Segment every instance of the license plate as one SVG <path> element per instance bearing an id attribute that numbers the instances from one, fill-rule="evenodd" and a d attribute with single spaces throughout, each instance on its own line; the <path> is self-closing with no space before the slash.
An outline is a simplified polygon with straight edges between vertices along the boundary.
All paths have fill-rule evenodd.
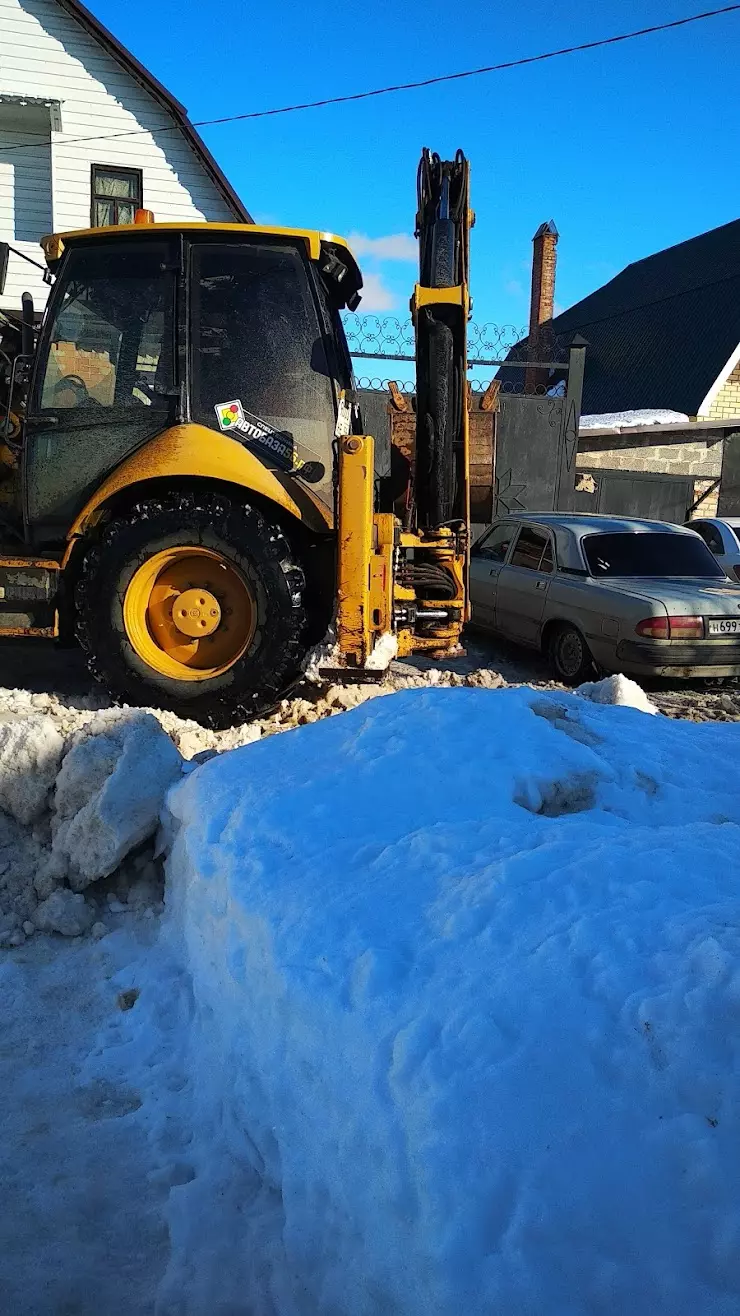
<path id="1" fill-rule="evenodd" d="M 722 635 L 740 635 L 740 619 L 720 618 L 716 619 L 708 619 L 707 624 L 707 632 L 709 636 Z"/>

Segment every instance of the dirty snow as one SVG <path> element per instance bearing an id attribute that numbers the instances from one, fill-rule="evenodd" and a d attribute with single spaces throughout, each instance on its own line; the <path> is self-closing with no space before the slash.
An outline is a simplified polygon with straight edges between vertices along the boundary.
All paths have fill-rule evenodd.
<path id="1" fill-rule="evenodd" d="M 37 928 L 73 937 L 87 931 L 96 920 L 96 904 L 87 905 L 80 891 L 117 870 L 125 858 L 155 836 L 166 791 L 183 770 L 183 757 L 154 717 L 133 711 L 114 718 L 104 713 L 65 740 L 47 715 L 22 718 L 15 714 L 0 723 L 0 945 L 18 946 Z"/>
<path id="2" fill-rule="evenodd" d="M 618 429 L 656 425 L 678 424 L 684 422 L 689 423 L 689 415 L 666 409 L 648 408 L 581 416 L 579 424 L 580 431 L 602 428 Z"/>
<path id="3" fill-rule="evenodd" d="M 114 871 L 125 856 L 156 831 L 166 790 L 182 772 L 182 757 L 154 718 L 146 714 L 118 724 L 108 732 L 94 735 L 69 749 L 56 780 L 51 820 L 52 852 L 67 859 L 69 884 L 76 892 Z"/>

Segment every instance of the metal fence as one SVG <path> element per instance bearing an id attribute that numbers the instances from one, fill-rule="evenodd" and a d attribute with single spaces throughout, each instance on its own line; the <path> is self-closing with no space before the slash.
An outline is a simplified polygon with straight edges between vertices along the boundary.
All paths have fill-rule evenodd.
<path id="1" fill-rule="evenodd" d="M 540 331 L 537 343 L 530 345 L 527 338 L 527 329 L 513 325 L 471 322 L 468 326 L 468 351 L 469 381 L 474 392 L 483 392 L 501 369 L 501 392 L 514 394 L 559 395 L 564 391 L 564 381 L 568 368 L 568 344 L 545 326 Z M 349 349 L 353 359 L 359 387 L 373 390 L 386 390 L 391 380 L 404 392 L 413 392 L 412 371 L 407 367 L 414 362 L 414 331 L 411 319 L 401 319 L 370 314 L 346 313 L 343 318 Z"/>

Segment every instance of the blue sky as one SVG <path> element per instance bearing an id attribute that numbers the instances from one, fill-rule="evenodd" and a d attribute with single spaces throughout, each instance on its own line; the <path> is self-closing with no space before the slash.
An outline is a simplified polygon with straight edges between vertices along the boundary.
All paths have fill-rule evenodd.
<path id="1" fill-rule="evenodd" d="M 532 234 L 542 220 L 554 218 L 560 231 L 557 304 L 566 308 L 636 258 L 740 216 L 739 126 L 736 70 L 740 65 L 740 12 L 612 47 L 419 91 L 268 119 L 203 129 L 204 138 L 257 219 L 361 235 L 357 245 L 368 284 L 367 308 L 404 313 L 415 274 L 410 242 L 415 208 L 415 168 L 422 144 L 445 154 L 461 146 L 471 159 L 473 203 L 478 219 L 473 235 L 472 282 L 476 321 L 526 322 Z M 544 0 L 444 3 L 440 0 L 325 1 L 319 8 L 290 0 L 268 5 L 221 0 L 184 7 L 181 0 L 88 0 L 98 16 L 187 107 L 194 120 L 345 93 L 510 59 L 680 17 L 703 7 L 697 0 L 571 0 L 566 7 Z"/>

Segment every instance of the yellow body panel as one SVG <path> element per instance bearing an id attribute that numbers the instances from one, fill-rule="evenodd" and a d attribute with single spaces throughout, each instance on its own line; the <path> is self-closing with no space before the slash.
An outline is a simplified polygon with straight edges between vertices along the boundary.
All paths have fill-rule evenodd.
<path id="1" fill-rule="evenodd" d="M 247 449 L 230 437 L 196 424 L 185 424 L 170 428 L 131 455 L 101 484 L 74 521 L 67 535 L 68 541 L 75 541 L 94 520 L 96 514 L 109 499 L 126 488 L 155 479 L 185 477 L 208 479 L 232 484 L 264 496 L 313 529 L 326 530 L 331 528 L 330 512 L 306 490 L 295 485 L 291 493 L 289 477 L 280 478 Z"/>
<path id="2" fill-rule="evenodd" d="M 440 288 L 432 288 L 417 284 L 414 288 L 414 292 L 411 305 L 413 310 L 427 305 L 446 304 L 462 306 L 467 314 L 468 306 L 468 296 L 467 289 L 462 285 Z"/>
<path id="3" fill-rule="evenodd" d="M 347 242 L 340 236 L 316 230 L 279 226 L 251 225 L 236 223 L 193 222 L 181 223 L 156 223 L 120 225 L 69 231 L 47 235 L 40 240 L 47 261 L 58 261 L 63 252 L 65 241 L 94 237 L 105 238 L 124 235 L 134 237 L 155 232 L 178 232 L 203 231 L 279 237 L 294 238 L 304 242 L 313 261 L 320 257 L 321 241 L 328 241 L 349 249 Z"/>
<path id="4" fill-rule="evenodd" d="M 374 442 L 371 437 L 350 436 L 343 439 L 339 449 L 338 517 L 338 595 L 337 628 L 340 651 L 344 660 L 354 667 L 363 667 L 371 650 L 370 576 L 373 541 Z"/>

